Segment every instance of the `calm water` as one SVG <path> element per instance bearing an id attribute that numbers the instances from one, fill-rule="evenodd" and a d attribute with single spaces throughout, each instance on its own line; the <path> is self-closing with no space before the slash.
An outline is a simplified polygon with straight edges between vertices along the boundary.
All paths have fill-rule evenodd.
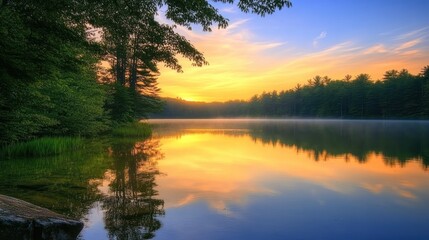
<path id="1" fill-rule="evenodd" d="M 83 220 L 86 226 L 80 235 L 81 239 L 234 239 L 429 239 L 429 170 L 429 122 L 373 121 L 271 120 L 153 120 L 154 136 L 150 139 L 108 139 L 88 144 L 88 148 L 70 155 L 41 159 L 19 159 L 0 161 L 0 193 L 14 196 Z"/>

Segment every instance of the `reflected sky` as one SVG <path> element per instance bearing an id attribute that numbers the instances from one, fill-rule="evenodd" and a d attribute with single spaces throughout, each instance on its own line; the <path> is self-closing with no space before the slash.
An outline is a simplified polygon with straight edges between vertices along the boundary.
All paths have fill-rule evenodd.
<path id="1" fill-rule="evenodd" d="M 80 239 L 207 239 L 212 240 L 225 239 L 429 239 L 427 224 L 429 220 L 429 201 L 428 140 L 429 122 L 309 120 L 215 120 L 151 120 L 154 130 L 152 139 L 136 141 L 130 139 L 114 140 L 108 150 L 111 167 L 105 170 L 104 177 L 91 179 L 88 184 L 96 187 L 102 196 L 100 201 L 95 202 L 85 217 L 85 226 Z"/>
<path id="2" fill-rule="evenodd" d="M 224 123 L 221 127 L 219 121 L 214 126 L 212 121 L 204 125 L 194 126 L 182 121 L 176 122 L 162 123 L 157 132 L 164 158 L 158 162 L 159 171 L 164 174 L 157 177 L 159 197 L 165 201 L 166 214 L 161 220 L 163 227 L 157 231 L 157 239 L 207 239 L 334 239 L 427 239 L 429 235 L 424 224 L 429 218 L 429 208 L 426 203 L 429 199 L 429 172 L 422 166 L 421 157 L 408 158 L 406 162 L 394 161 L 377 150 L 365 149 L 364 163 L 360 156 L 344 153 L 333 154 L 326 151 L 316 151 L 277 141 L 264 141 L 264 137 L 256 137 L 257 126 L 238 127 Z M 313 135 L 316 139 L 321 136 Z"/>
<path id="3" fill-rule="evenodd" d="M 299 179 L 342 194 L 352 194 L 362 189 L 367 190 L 374 194 L 389 194 L 416 200 L 419 189 L 429 189 L 428 172 L 423 170 L 417 160 L 411 161 L 404 166 L 386 166 L 383 155 L 375 153 L 369 154 L 367 163 L 361 163 L 353 156 L 342 155 L 334 157 L 322 155 L 323 161 L 314 162 L 314 156 L 311 152 L 299 150 L 295 147 L 274 146 L 253 141 L 249 136 L 231 136 L 224 134 L 190 132 L 178 138 L 171 137 L 162 139 L 164 153 L 166 157 L 158 163 L 161 171 L 166 173 L 165 177 L 158 178 L 158 183 L 160 187 L 161 198 L 166 199 L 166 207 L 179 207 L 203 199 L 214 209 L 221 210 L 226 208 L 227 203 L 245 204 L 248 195 L 274 195 L 279 194 L 275 187 L 263 183 L 274 177 Z M 289 184 L 285 181 L 285 185 Z"/>

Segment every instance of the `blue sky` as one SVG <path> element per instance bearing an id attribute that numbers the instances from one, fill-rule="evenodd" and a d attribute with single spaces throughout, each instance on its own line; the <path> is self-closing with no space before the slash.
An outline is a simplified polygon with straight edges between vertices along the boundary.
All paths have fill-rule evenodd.
<path id="1" fill-rule="evenodd" d="M 424 65 L 429 65 L 429 1 L 419 0 L 400 1 L 396 0 L 363 0 L 359 1 L 345 0 L 295 0 L 292 8 L 282 10 L 262 18 L 256 15 L 242 13 L 233 5 L 218 3 L 214 5 L 231 21 L 228 28 L 207 33 L 201 32 L 197 26 L 191 31 L 179 28 L 178 31 L 190 40 L 204 54 L 211 65 L 200 68 L 192 67 L 186 60 L 182 61 L 184 72 L 179 74 L 163 67 L 159 81 L 165 97 L 179 97 L 190 100 L 211 101 L 223 101 L 233 99 L 248 99 L 253 95 L 266 91 L 291 89 L 298 84 L 305 84 L 309 78 L 319 75 L 327 75 L 335 79 L 340 79 L 347 74 L 356 75 L 360 73 L 369 73 L 374 80 L 382 78 L 384 71 L 405 68 L 416 75 Z"/>
<path id="2" fill-rule="evenodd" d="M 391 0 L 393 1 L 377 0 L 370 1 L 366 0 L 357 1 L 349 0 L 296 0 L 292 8 L 284 10 L 264 19 L 249 15 L 239 14 L 237 19 L 248 17 L 252 19 L 248 27 L 260 36 L 261 39 L 272 40 L 285 41 L 298 47 L 307 48 L 312 47 L 310 40 L 317 37 L 320 33 L 325 32 L 327 33 L 325 38 L 319 42 L 319 47 L 326 47 L 336 43 L 351 40 L 355 40 L 365 44 L 373 44 L 385 40 L 392 36 L 408 32 L 426 27 L 429 27 L 429 1 L 419 0 L 410 1 Z"/>

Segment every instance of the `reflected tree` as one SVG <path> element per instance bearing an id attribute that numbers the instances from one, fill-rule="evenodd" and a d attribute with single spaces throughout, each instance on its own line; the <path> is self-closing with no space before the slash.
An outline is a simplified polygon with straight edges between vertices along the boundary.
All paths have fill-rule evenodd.
<path id="1" fill-rule="evenodd" d="M 417 161 L 421 163 L 423 168 L 427 169 L 429 165 L 429 121 L 406 121 L 352 120 L 313 120 L 309 119 L 267 120 L 248 120 L 244 119 L 232 121 L 184 121 L 179 124 L 163 123 L 157 123 L 154 127 L 155 131 L 164 136 L 171 136 L 180 137 L 180 133 L 187 133 L 187 129 L 200 129 L 202 133 L 207 132 L 206 129 L 210 129 L 212 134 L 224 134 L 230 136 L 240 136 L 249 135 L 253 141 L 277 147 L 294 147 L 299 151 L 308 152 L 317 161 L 335 157 L 343 157 L 346 162 L 353 158 L 361 163 L 365 163 L 370 155 L 374 153 L 383 155 L 387 165 L 403 165 L 410 161 Z M 226 129 L 234 129 L 234 131 L 223 131 Z M 220 129 L 217 133 L 214 129 Z M 199 133 L 193 130 L 192 133 Z"/>
<path id="2" fill-rule="evenodd" d="M 270 144 L 284 146 L 293 146 L 300 150 L 309 151 L 313 156 L 315 161 L 326 159 L 329 156 L 338 156 L 343 155 L 354 156 L 359 162 L 364 163 L 368 160 L 368 156 L 372 153 L 383 153 L 386 165 L 397 165 L 404 166 L 408 161 L 417 160 L 421 162 L 425 170 L 429 165 L 429 155 L 427 149 L 429 149 L 429 124 L 422 122 L 396 122 L 374 121 L 292 121 L 285 123 L 280 122 L 277 124 L 262 124 L 249 133 L 255 141 L 260 141 L 265 144 Z"/>
<path id="3" fill-rule="evenodd" d="M 236 136 L 249 135 L 253 141 L 280 147 L 293 147 L 300 151 L 308 152 L 316 162 L 335 157 L 342 157 L 347 163 L 352 158 L 364 164 L 372 154 L 381 154 L 385 159 L 386 165 L 397 165 L 402 166 L 411 161 L 418 161 L 425 170 L 429 165 L 429 123 L 425 121 L 390 121 L 334 120 L 279 120 L 261 121 L 245 120 L 230 122 L 226 121 L 190 121 L 172 125 L 159 123 L 154 128 L 164 136 L 177 136 L 178 127 L 183 133 L 188 129 L 199 129 L 203 132 L 207 129 L 234 129 L 238 131 L 221 131 L 217 133 Z"/>
<path id="4" fill-rule="evenodd" d="M 57 156 L 26 159 L 13 159 L 0 161 L 0 193 L 21 199 L 73 218 L 82 218 L 87 214 L 94 202 L 99 201 L 102 197 L 98 188 L 98 183 L 93 179 L 100 179 L 112 163 L 105 155 L 103 150 L 105 146 L 100 143 L 87 143 L 87 147 L 89 151 L 77 151 L 73 153 L 62 154 Z"/>
<path id="5" fill-rule="evenodd" d="M 109 151 L 114 162 L 114 167 L 111 173 L 114 179 L 110 185 L 111 194 L 103 199 L 103 207 L 105 211 L 105 222 L 106 228 L 109 232 L 109 237 L 115 239 L 149 239 L 155 237 L 155 231 L 161 227 L 161 222 L 156 218 L 165 214 L 164 209 L 164 201 L 155 197 L 157 196 L 155 179 L 159 172 L 156 165 L 158 160 L 162 158 L 162 154 L 159 150 L 159 142 L 152 139 L 137 142 L 127 139 L 122 139 L 113 143 Z"/>

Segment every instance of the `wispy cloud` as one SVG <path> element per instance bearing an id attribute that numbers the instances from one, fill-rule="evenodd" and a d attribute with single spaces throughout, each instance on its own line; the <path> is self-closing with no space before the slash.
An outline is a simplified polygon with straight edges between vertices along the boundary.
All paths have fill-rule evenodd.
<path id="1" fill-rule="evenodd" d="M 374 54 L 385 53 L 387 52 L 386 47 L 382 44 L 377 44 L 368 48 L 363 51 L 363 54 Z"/>
<path id="2" fill-rule="evenodd" d="M 422 39 L 418 38 L 418 39 L 411 40 L 400 44 L 399 46 L 394 49 L 394 50 L 398 52 L 402 50 L 411 48 L 422 42 Z"/>
<path id="3" fill-rule="evenodd" d="M 421 28 L 411 31 L 404 33 L 401 34 L 396 37 L 396 40 L 407 40 L 405 39 L 427 36 L 429 35 L 429 26 Z"/>
<path id="4" fill-rule="evenodd" d="M 235 7 L 233 6 L 229 7 L 226 7 L 221 9 L 220 11 L 225 13 L 229 13 L 233 14 L 231 13 L 236 13 L 237 11 Z"/>
<path id="5" fill-rule="evenodd" d="M 327 37 L 327 32 L 325 31 L 321 32 L 313 41 L 313 46 L 316 47 L 318 46 L 320 40 L 321 40 Z"/>
<path id="6" fill-rule="evenodd" d="M 369 73 L 373 79 L 380 79 L 386 70 L 406 68 L 415 74 L 429 62 L 429 37 L 422 36 L 422 29 L 402 34 L 402 38 L 395 38 L 391 36 L 379 37 L 376 44 L 364 44 L 358 38 L 336 43 L 326 47 L 299 49 L 286 42 L 263 42 L 253 40 L 258 38 L 247 26 L 250 20 L 244 19 L 232 23 L 227 29 L 216 29 L 211 33 L 202 33 L 189 31 L 185 29 L 179 29 L 196 47 L 204 53 L 210 65 L 199 68 L 193 67 L 185 60 L 181 61 L 185 70 L 182 75 L 164 68 L 159 80 L 164 96 L 188 98 L 193 100 L 214 101 L 236 99 L 248 99 L 253 95 L 263 91 L 282 90 L 293 88 L 298 83 L 303 84 L 308 79 L 316 75 L 327 75 L 335 79 L 341 79 L 347 74 L 356 75 L 362 73 Z M 314 40 L 313 45 L 317 46 L 320 41 L 328 36 L 326 32 L 322 32 Z"/>

